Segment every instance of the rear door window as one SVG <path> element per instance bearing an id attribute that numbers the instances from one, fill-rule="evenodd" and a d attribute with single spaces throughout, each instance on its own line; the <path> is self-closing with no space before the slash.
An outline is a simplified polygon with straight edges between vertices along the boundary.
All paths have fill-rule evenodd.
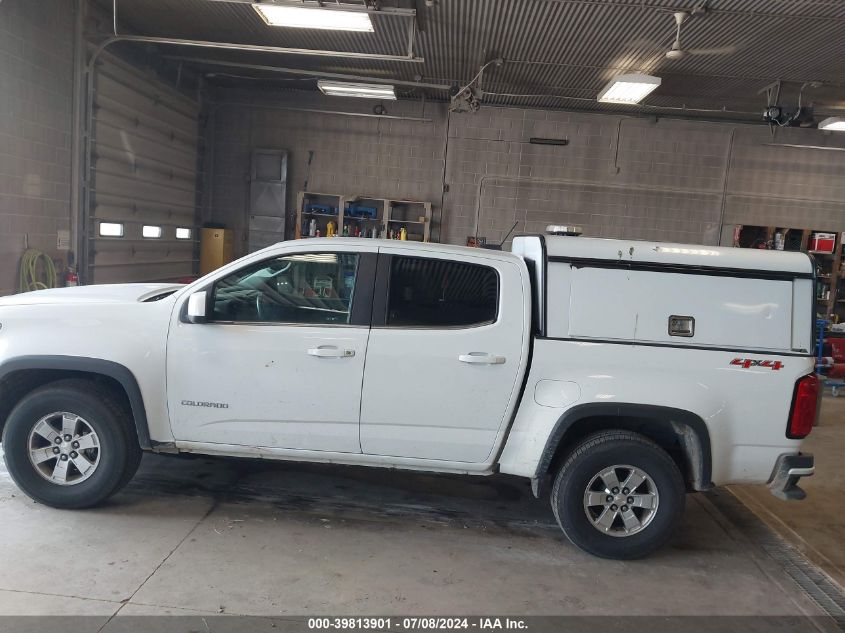
<path id="1" fill-rule="evenodd" d="M 491 267 L 443 259 L 394 256 L 391 260 L 387 317 L 387 327 L 420 327 L 441 328 L 477 326 L 496 322 L 498 309 L 499 283 L 497 272 Z"/>

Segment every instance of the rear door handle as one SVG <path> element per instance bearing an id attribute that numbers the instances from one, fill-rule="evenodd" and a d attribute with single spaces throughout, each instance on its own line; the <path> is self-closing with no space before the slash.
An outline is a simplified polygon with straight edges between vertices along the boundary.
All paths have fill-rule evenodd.
<path id="1" fill-rule="evenodd" d="M 319 346 L 314 348 L 309 348 L 307 351 L 308 354 L 319 358 L 347 358 L 355 356 L 355 351 L 350 349 L 341 349 L 335 346 Z"/>
<path id="2" fill-rule="evenodd" d="M 495 364 L 504 364 L 506 359 L 502 356 L 499 356 L 482 352 L 470 352 L 470 353 L 459 355 L 458 360 L 465 363 L 472 364 L 486 364 L 490 365 Z"/>

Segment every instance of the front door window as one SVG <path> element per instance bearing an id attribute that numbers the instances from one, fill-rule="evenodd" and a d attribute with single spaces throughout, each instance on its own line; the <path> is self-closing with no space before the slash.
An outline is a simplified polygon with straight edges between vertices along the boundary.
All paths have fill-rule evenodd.
<path id="1" fill-rule="evenodd" d="M 350 323 L 351 309 L 358 265 L 359 255 L 354 253 L 308 253 L 282 256 L 250 265 L 214 283 L 212 320 L 219 322 L 258 322 L 327 325 L 345 325 Z"/>

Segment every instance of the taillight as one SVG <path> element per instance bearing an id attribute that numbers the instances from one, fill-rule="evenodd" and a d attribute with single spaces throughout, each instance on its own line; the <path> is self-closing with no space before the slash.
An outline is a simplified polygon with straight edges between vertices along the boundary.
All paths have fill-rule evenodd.
<path id="1" fill-rule="evenodd" d="M 819 388 L 819 380 L 815 374 L 802 377 L 796 382 L 786 435 L 791 439 L 801 439 L 807 436 L 811 431 L 816 419 Z"/>

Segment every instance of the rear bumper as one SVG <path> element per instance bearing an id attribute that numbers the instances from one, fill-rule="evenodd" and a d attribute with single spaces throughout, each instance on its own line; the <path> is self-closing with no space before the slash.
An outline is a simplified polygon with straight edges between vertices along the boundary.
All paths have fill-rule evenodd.
<path id="1" fill-rule="evenodd" d="M 806 498 L 806 492 L 797 485 L 801 477 L 813 476 L 814 472 L 814 459 L 812 454 L 785 454 L 778 457 L 773 473 L 768 485 L 773 495 L 783 500 L 800 500 Z"/>

